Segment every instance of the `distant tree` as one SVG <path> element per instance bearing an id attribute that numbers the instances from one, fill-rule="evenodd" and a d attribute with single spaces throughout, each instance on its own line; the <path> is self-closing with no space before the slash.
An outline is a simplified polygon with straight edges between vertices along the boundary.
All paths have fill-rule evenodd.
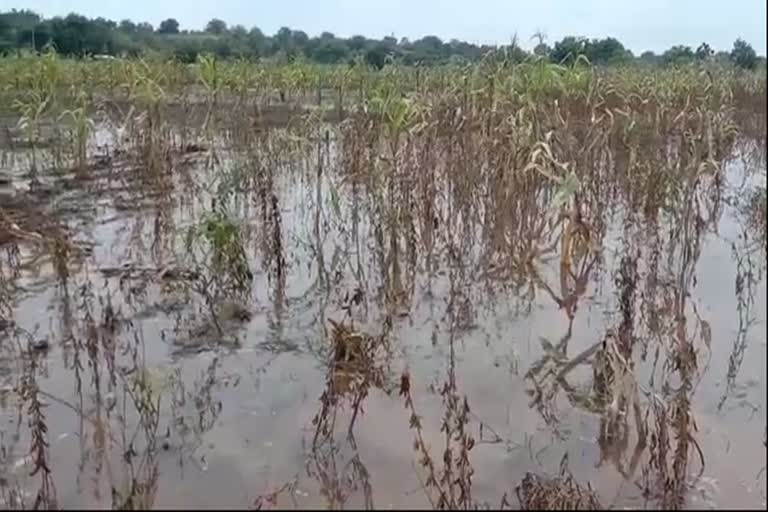
<path id="1" fill-rule="evenodd" d="M 514 36 L 508 45 L 503 46 L 499 48 L 500 52 L 497 52 L 499 56 L 503 56 L 507 60 L 516 63 L 523 62 L 528 57 L 528 53 L 518 44 L 517 36 Z"/>
<path id="2" fill-rule="evenodd" d="M 264 54 L 266 49 L 266 38 L 261 30 L 257 27 L 252 27 L 248 34 L 247 40 L 247 44 L 249 48 L 256 56 L 260 56 Z"/>
<path id="3" fill-rule="evenodd" d="M 450 56 L 449 61 L 455 64 L 461 61 L 465 62 L 479 59 L 483 53 L 480 48 L 472 44 L 455 39 L 451 39 L 447 44 L 447 48 L 445 49 Z M 454 57 L 459 57 L 462 59 L 454 59 Z"/>
<path id="4" fill-rule="evenodd" d="M 16 41 L 15 42 L 18 46 L 31 48 L 34 50 L 40 50 L 46 47 L 52 40 L 52 32 L 50 23 L 46 22 L 41 22 L 30 28 L 23 28 L 16 31 L 15 36 Z"/>
<path id="5" fill-rule="evenodd" d="M 114 54 L 124 50 L 128 44 L 125 39 L 116 37 L 116 30 L 117 24 L 103 19 L 90 20 L 86 17 L 75 14 L 71 14 L 63 18 L 53 18 L 46 25 L 46 31 L 50 36 L 50 41 L 61 54 L 82 56 L 96 54 Z M 40 33 L 44 32 L 41 26 Z"/>
<path id="6" fill-rule="evenodd" d="M 322 37 L 314 40 L 308 55 L 314 60 L 321 63 L 328 64 L 336 63 L 345 60 L 348 56 L 349 50 L 344 41 L 335 38 L 331 39 L 326 37 Z"/>
<path id="7" fill-rule="evenodd" d="M 702 42 L 697 48 L 695 52 L 695 56 L 697 60 L 708 60 L 714 55 L 714 51 L 711 48 L 708 43 Z"/>
<path id="8" fill-rule="evenodd" d="M 145 22 L 141 22 L 136 25 L 136 31 L 139 33 L 150 33 L 154 32 L 154 28 L 151 23 Z"/>
<path id="9" fill-rule="evenodd" d="M 670 48 L 663 53 L 661 57 L 662 63 L 666 65 L 679 65 L 688 63 L 694 60 L 695 56 L 694 52 L 689 46 L 681 45 L 677 45 Z"/>
<path id="10" fill-rule="evenodd" d="M 119 30 L 130 33 L 136 32 L 137 28 L 137 26 L 134 22 L 129 19 L 125 19 L 120 21 L 119 26 Z"/>
<path id="11" fill-rule="evenodd" d="M 204 52 L 213 53 L 218 57 L 225 59 L 231 57 L 240 53 L 235 45 L 232 44 L 233 42 L 227 38 L 221 37 L 217 37 L 204 40 Z"/>
<path id="12" fill-rule="evenodd" d="M 445 61 L 449 57 L 450 45 L 445 45 L 439 37 L 433 35 L 429 35 L 413 42 L 410 46 L 411 50 L 411 55 L 405 60 L 408 62 L 435 63 Z"/>
<path id="13" fill-rule="evenodd" d="M 720 64 L 724 64 L 731 63 L 731 61 L 730 52 L 726 51 L 718 51 L 714 53 L 713 59 L 714 61 Z"/>
<path id="14" fill-rule="evenodd" d="M 736 66 L 746 69 L 754 69 L 757 64 L 757 56 L 755 51 L 749 43 L 739 38 L 734 43 L 730 55 L 731 59 Z"/>
<path id="15" fill-rule="evenodd" d="M 305 48 L 307 46 L 309 39 L 308 35 L 304 32 L 300 30 L 291 32 L 291 43 L 294 48 L 301 49 Z"/>
<path id="16" fill-rule="evenodd" d="M 601 39 L 596 39 L 589 42 L 585 45 L 586 56 L 592 64 L 618 64 L 626 61 L 632 57 L 630 52 L 616 39 L 611 37 Z"/>
<path id="17" fill-rule="evenodd" d="M 287 45 L 290 42 L 292 31 L 289 27 L 281 27 L 275 35 L 274 39 L 275 38 L 279 43 Z"/>
<path id="18" fill-rule="evenodd" d="M 387 55 L 388 54 L 387 47 L 382 43 L 377 43 L 372 47 L 367 50 L 365 54 L 365 60 L 367 64 L 379 70 L 383 68 L 385 64 Z"/>
<path id="19" fill-rule="evenodd" d="M 275 50 L 282 50 L 287 52 L 290 48 L 291 41 L 292 37 L 292 32 L 290 28 L 286 27 L 281 27 L 275 35 L 273 39 L 275 46 Z"/>
<path id="20" fill-rule="evenodd" d="M 236 24 L 229 28 L 228 32 L 234 36 L 240 38 L 245 38 L 248 34 L 248 30 L 241 24 Z"/>
<path id="21" fill-rule="evenodd" d="M 215 18 L 210 20 L 207 24 L 205 28 L 205 32 L 219 35 L 225 33 L 227 30 L 227 24 L 222 20 Z"/>
<path id="22" fill-rule="evenodd" d="M 172 53 L 173 57 L 180 62 L 188 64 L 196 62 L 199 54 L 203 53 L 204 50 L 200 38 L 184 37 L 174 41 Z"/>
<path id="23" fill-rule="evenodd" d="M 640 61 L 646 64 L 650 64 L 654 65 L 658 63 L 659 57 L 652 51 L 648 50 L 643 52 L 639 57 Z"/>
<path id="24" fill-rule="evenodd" d="M 169 18 L 161 22 L 157 32 L 161 34 L 179 34 L 179 24 L 177 20 L 173 18 Z"/>
<path id="25" fill-rule="evenodd" d="M 573 62 L 579 55 L 586 54 L 587 44 L 588 42 L 585 38 L 572 36 L 565 36 L 562 40 L 555 43 L 550 55 L 551 60 L 556 63 L 562 63 Z"/>
<path id="26" fill-rule="evenodd" d="M 60 53 L 67 54 L 75 54 L 82 55 L 84 51 L 84 38 L 86 34 L 86 27 L 87 19 L 83 17 L 71 14 L 64 18 L 56 17 L 51 20 L 51 24 L 53 37 L 53 42 L 56 48 Z"/>
<path id="27" fill-rule="evenodd" d="M 432 35 L 428 35 L 414 42 L 414 44 L 431 51 L 440 51 L 443 46 L 443 42 L 439 37 Z"/>
<path id="28" fill-rule="evenodd" d="M 394 37 L 390 36 L 387 36 L 382 39 L 382 43 L 388 48 L 390 49 L 394 49 L 396 48 L 398 44 L 398 40 Z"/>
<path id="29" fill-rule="evenodd" d="M 360 35 L 355 35 L 350 38 L 347 43 L 348 47 L 353 51 L 361 51 L 366 47 L 367 41 L 365 37 Z"/>
<path id="30" fill-rule="evenodd" d="M 0 55 L 1 55 L 10 51 L 14 48 L 15 44 L 13 40 L 13 29 L 11 25 L 0 15 Z"/>
<path id="31" fill-rule="evenodd" d="M 117 27 L 117 23 L 111 20 L 106 19 L 102 17 L 99 17 L 93 20 L 92 19 L 92 23 L 99 25 L 106 28 L 110 30 L 115 30 Z"/>
<path id="32" fill-rule="evenodd" d="M 33 11 L 24 9 L 20 10 L 13 9 L 10 11 L 4 12 L 0 12 L 0 19 L 7 27 L 11 27 L 18 30 L 31 29 L 33 28 L 42 21 L 41 17 Z"/>
<path id="33" fill-rule="evenodd" d="M 304 56 L 316 62 L 326 63 L 362 61 L 380 69 L 390 55 L 404 64 L 459 64 L 475 61 L 485 56 L 504 62 L 519 62 L 530 55 L 517 44 L 516 38 L 508 45 L 477 45 L 456 39 L 445 42 L 438 37 L 429 35 L 414 41 L 404 38 L 398 39 L 391 35 L 377 40 L 358 35 L 345 39 L 326 31 L 311 39 L 304 31 L 282 27 L 271 39 L 255 27 L 248 31 L 240 25 L 229 27 L 223 20 L 215 18 L 206 24 L 205 31 L 189 30 L 181 31 L 177 20 L 170 18 L 163 21 L 155 33 L 152 24 L 125 19 L 118 23 L 104 18 L 89 18 L 75 14 L 46 19 L 27 9 L 0 12 L 0 55 L 25 49 L 39 50 L 50 44 L 63 54 L 70 56 L 85 56 L 99 53 L 135 55 L 150 51 L 177 58 L 185 62 L 194 62 L 199 54 L 207 52 L 222 58 L 233 56 L 253 57 L 276 56 L 290 60 Z M 583 54 L 595 65 L 613 65 L 633 59 L 632 54 L 615 38 L 591 39 L 569 36 L 549 47 L 544 32 L 538 31 L 531 37 L 534 45 L 533 53 L 556 62 L 571 62 Z M 766 65 L 749 44 L 740 39 L 734 43 L 733 51 L 714 54 L 708 44 L 703 43 L 694 51 L 684 45 L 668 49 L 661 57 L 647 51 L 637 60 L 649 64 L 681 64 L 698 60 L 713 60 L 719 63 L 731 63 L 749 69 Z M 175 37 L 155 36 L 174 33 Z"/>

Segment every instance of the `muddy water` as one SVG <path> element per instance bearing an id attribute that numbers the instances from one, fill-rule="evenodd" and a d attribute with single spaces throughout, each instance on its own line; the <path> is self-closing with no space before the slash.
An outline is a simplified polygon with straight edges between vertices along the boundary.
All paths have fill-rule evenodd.
<path id="1" fill-rule="evenodd" d="M 643 485 L 648 459 L 642 449 L 638 466 L 629 470 L 637 436 L 630 427 L 629 440 L 613 462 L 599 440 L 602 414 L 571 399 L 562 386 L 555 388 L 544 413 L 532 403 L 530 370 L 546 354 L 545 347 L 567 344 L 561 358 L 570 359 L 599 341 L 618 324 L 619 303 L 615 277 L 622 255 L 638 253 L 638 323 L 669 320 L 670 311 L 646 308 L 642 295 L 655 240 L 660 252 L 659 283 L 674 282 L 680 256 L 665 241 L 680 224 L 673 208 L 653 234 L 633 210 L 614 204 L 606 214 L 606 232 L 598 263 L 586 270 L 585 288 L 571 317 L 557 302 L 562 269 L 556 253 L 533 262 L 540 279 L 525 287 L 508 286 L 503 272 L 483 264 L 478 252 L 467 252 L 462 259 L 436 258 L 428 269 L 420 254 L 408 303 L 393 315 L 388 389 L 371 388 L 354 426 L 354 444 L 347 437 L 350 403 L 343 402 L 333 437 L 334 449 L 311 450 L 329 359 L 328 320 L 345 320 L 344 298 L 361 286 L 365 299 L 352 311 L 360 330 L 380 333 L 384 315 L 377 289 L 382 286 L 370 206 L 329 167 L 319 184 L 301 172 L 302 164 L 275 172 L 274 187 L 285 265 L 283 283 L 266 260 L 264 245 L 271 229 L 257 200 L 235 190 L 228 205 L 240 221 L 253 280 L 247 319 L 225 318 L 221 336 L 210 325 L 202 299 L 179 282 L 158 277 L 158 269 L 184 267 L 183 248 L 187 230 L 199 224 L 222 174 L 237 178 L 245 159 L 240 155 L 226 155 L 217 171 L 210 170 L 204 156 L 191 156 L 163 195 L 136 183 L 128 166 L 101 171 L 85 186 L 57 195 L 51 207 L 60 213 L 80 247 L 91 248 L 72 260 L 66 285 L 56 276 L 53 261 L 30 244 L 19 244 L 20 269 L 13 298 L 14 321 L 35 339 L 46 339 L 51 347 L 38 356 L 38 384 L 45 393 L 50 465 L 60 506 L 95 508 L 112 504 L 112 489 L 126 489 L 125 441 L 119 406 L 108 412 L 110 400 L 123 404 L 119 385 L 111 389 L 104 381 L 107 370 L 82 355 L 79 388 L 75 370 L 76 338 L 85 336 L 87 315 L 102 323 L 108 303 L 117 321 L 117 347 L 140 347 L 141 360 L 156 377 L 178 373 L 192 397 L 175 411 L 192 427 L 173 429 L 167 394 L 158 431 L 156 507 L 241 507 L 251 505 L 258 496 L 294 484 L 277 498 L 278 506 L 328 507 L 334 481 L 342 490 L 334 505 L 365 506 L 367 485 L 376 508 L 430 507 L 421 486 L 409 415 L 395 389 L 401 370 L 408 368 L 426 439 L 438 460 L 444 440 L 440 430 L 443 406 L 439 392 L 446 377 L 451 339 L 455 348 L 457 384 L 471 406 L 470 427 L 477 443 L 471 454 L 475 500 L 495 505 L 529 472 L 555 475 L 564 457 L 577 481 L 590 483 L 607 506 L 646 507 Z M 764 174 L 735 161 L 727 166 L 722 212 L 701 232 L 698 256 L 684 311 L 689 337 L 695 338 L 699 370 L 691 402 L 703 462 L 690 450 L 688 506 L 745 508 L 765 506 L 766 374 L 766 285 L 763 253 L 742 239 L 745 229 L 752 238 L 740 199 L 765 185 Z M 33 493 L 37 484 L 28 458 L 29 434 L 11 392 L 19 372 L 11 356 L 1 359 L 5 391 L 2 413 L 3 478 Z M 643 404 L 665 392 L 652 382 L 654 351 L 665 347 L 648 337 L 648 356 L 636 361 Z M 459 288 L 468 306 L 458 326 L 448 307 L 456 293 L 449 276 L 460 268 Z M 739 310 L 735 282 L 748 268 L 752 273 L 750 311 Z M 586 364 L 573 368 L 566 380 L 576 391 L 589 388 L 593 370 Z M 201 390 L 209 368 L 216 368 L 207 393 Z M 135 431 L 135 414 L 125 411 L 128 432 Z M 354 471 L 353 460 L 366 468 L 367 478 Z M 14 166 L 18 188 L 27 185 Z"/>

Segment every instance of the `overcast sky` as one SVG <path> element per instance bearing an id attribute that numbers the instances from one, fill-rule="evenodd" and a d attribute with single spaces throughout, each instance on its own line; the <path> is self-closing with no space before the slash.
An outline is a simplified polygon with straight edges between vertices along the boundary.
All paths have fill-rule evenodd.
<path id="1" fill-rule="evenodd" d="M 550 43 L 568 35 L 595 37 L 615 36 L 636 54 L 648 49 L 658 52 L 678 43 L 695 47 L 704 40 L 717 50 L 730 49 L 737 36 L 745 39 L 763 56 L 766 52 L 766 0 L 283 0 L 224 0 L 192 2 L 188 0 L 143 0 L 121 1 L 87 0 L 0 0 L 0 10 L 14 7 L 31 9 L 47 17 L 75 12 L 91 17 L 100 16 L 116 20 L 127 18 L 137 21 L 148 21 L 157 26 L 162 19 L 173 17 L 186 29 L 200 29 L 214 16 L 230 24 L 241 24 L 247 27 L 257 26 L 270 36 L 282 26 L 303 30 L 312 36 L 326 30 L 345 37 L 357 34 L 379 38 L 388 35 L 413 39 L 427 35 L 436 35 L 445 40 L 455 38 L 477 43 L 507 43 L 515 33 L 524 45 L 530 47 L 529 37 L 539 29 L 547 34 Z"/>

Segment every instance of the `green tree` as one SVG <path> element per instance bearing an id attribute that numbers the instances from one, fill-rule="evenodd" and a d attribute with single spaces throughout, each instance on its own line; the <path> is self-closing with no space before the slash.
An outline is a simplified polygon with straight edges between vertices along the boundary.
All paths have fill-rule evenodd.
<path id="1" fill-rule="evenodd" d="M 31 28 L 27 28 L 17 31 L 16 36 L 16 41 L 19 46 L 32 48 L 33 50 L 38 51 L 43 49 L 53 41 L 53 35 L 51 25 L 49 22 L 41 22 Z"/>
<path id="2" fill-rule="evenodd" d="M 353 35 L 347 42 L 348 47 L 353 51 L 358 52 L 363 50 L 367 45 L 367 41 L 365 37 L 360 35 Z"/>
<path id="3" fill-rule="evenodd" d="M 388 53 L 386 45 L 382 43 L 377 43 L 365 52 L 365 60 L 367 64 L 379 70 L 383 68 L 386 62 L 386 58 Z"/>
<path id="4" fill-rule="evenodd" d="M 215 18 L 210 20 L 207 24 L 205 28 L 205 32 L 213 34 L 221 35 L 227 31 L 227 25 L 224 21 L 220 19 Z"/>
<path id="5" fill-rule="evenodd" d="M 349 50 L 344 41 L 334 38 L 328 38 L 322 36 L 318 39 L 311 40 L 310 45 L 311 48 L 308 55 L 317 62 L 327 64 L 336 63 L 345 60 L 349 54 Z"/>
<path id="6" fill-rule="evenodd" d="M 51 22 L 53 42 L 57 50 L 64 54 L 68 54 L 83 55 L 86 51 L 87 23 L 87 18 L 70 13 L 66 18 L 53 18 Z"/>
<path id="7" fill-rule="evenodd" d="M 300 49 L 303 50 L 307 46 L 309 39 L 308 35 L 304 32 L 300 30 L 296 30 L 291 32 L 291 46 L 296 49 Z"/>
<path id="8" fill-rule="evenodd" d="M 579 55 L 586 54 L 587 46 L 588 41 L 585 38 L 572 36 L 565 36 L 562 40 L 555 43 L 550 55 L 551 60 L 556 63 L 566 63 L 573 62 Z"/>
<path id="9" fill-rule="evenodd" d="M 659 60 L 659 56 L 652 51 L 648 50 L 643 52 L 639 57 L 640 61 L 645 64 L 654 65 L 658 64 Z"/>
<path id="10" fill-rule="evenodd" d="M 695 52 L 695 56 L 697 60 L 708 60 L 714 55 L 714 51 L 711 48 L 706 42 L 702 42 L 697 48 Z"/>
<path id="11" fill-rule="evenodd" d="M 136 25 L 136 31 L 139 33 L 152 33 L 154 32 L 154 28 L 151 23 L 145 22 L 141 22 Z"/>
<path id="12" fill-rule="evenodd" d="M 586 56 L 592 64 L 619 64 L 628 60 L 633 56 L 617 39 L 610 37 L 602 39 L 596 39 L 589 42 L 585 45 Z"/>
<path id="13" fill-rule="evenodd" d="M 681 45 L 676 45 L 665 51 L 661 56 L 661 60 L 664 65 L 680 65 L 692 62 L 696 56 L 693 51 L 689 46 Z"/>
<path id="14" fill-rule="evenodd" d="M 397 48 L 398 42 L 396 38 L 391 36 L 387 36 L 383 38 L 381 42 L 391 51 L 393 51 Z"/>
<path id="15" fill-rule="evenodd" d="M 445 51 L 449 54 L 449 62 L 456 64 L 470 60 L 478 59 L 481 55 L 479 50 L 476 46 L 457 39 L 451 39 L 446 45 Z M 391 47 L 392 52 L 397 53 L 399 49 L 396 44 Z"/>
<path id="16" fill-rule="evenodd" d="M 713 55 L 713 60 L 719 64 L 726 64 L 731 63 L 731 57 L 729 52 L 727 51 L 718 51 Z"/>
<path id="17" fill-rule="evenodd" d="M 42 21 L 41 17 L 37 14 L 30 10 L 20 10 L 12 9 L 11 11 L 0 13 L 0 23 L 17 30 L 31 29 Z"/>
<path id="18" fill-rule="evenodd" d="M 292 31 L 289 27 L 281 27 L 275 35 L 274 38 L 277 43 L 282 47 L 286 47 L 290 44 Z"/>
<path id="19" fill-rule="evenodd" d="M 157 31 L 158 33 L 163 34 L 179 34 L 179 24 L 177 20 L 173 18 L 169 18 L 162 21 Z"/>
<path id="20" fill-rule="evenodd" d="M 238 24 L 231 27 L 228 31 L 236 38 L 240 38 L 244 39 L 248 37 L 248 32 L 246 28 L 242 25 Z"/>
<path id="21" fill-rule="evenodd" d="M 183 63 L 188 64 L 196 62 L 199 54 L 203 53 L 202 41 L 198 38 L 188 37 L 178 38 L 175 42 L 172 52 L 174 58 Z"/>
<path id="22" fill-rule="evenodd" d="M 136 24 L 132 21 L 129 19 L 123 19 L 119 24 L 119 30 L 123 31 L 124 32 L 131 33 L 136 32 L 137 28 Z"/>
<path id="23" fill-rule="evenodd" d="M 442 41 L 439 37 L 433 35 L 429 35 L 415 41 L 410 45 L 412 52 L 410 57 L 406 61 L 414 63 L 418 62 L 427 63 L 435 63 L 442 62 L 448 58 L 449 45 L 444 45 Z"/>
<path id="24" fill-rule="evenodd" d="M 737 66 L 746 69 L 754 69 L 757 64 L 757 56 L 755 51 L 750 44 L 740 38 L 734 42 L 730 55 L 732 62 Z"/>
<path id="25" fill-rule="evenodd" d="M 99 17 L 91 21 L 93 23 L 109 30 L 115 30 L 118 26 L 116 22 L 106 19 L 102 17 Z"/>
<path id="26" fill-rule="evenodd" d="M 22 48 L 40 50 L 52 43 L 60 53 L 71 56 L 83 56 L 100 53 L 137 55 L 150 49 L 192 63 L 201 52 L 209 52 L 223 58 L 231 56 L 254 57 L 270 56 L 279 53 L 289 60 L 304 55 L 315 62 L 326 63 L 349 61 L 351 57 L 364 59 L 372 66 L 381 68 L 389 55 L 406 64 L 436 64 L 473 62 L 488 54 L 494 59 L 519 62 L 529 56 L 513 39 L 512 44 L 500 46 L 477 45 L 455 39 L 445 42 L 435 36 L 427 36 L 415 41 L 388 36 L 377 40 L 358 35 L 345 39 L 326 31 L 311 39 L 304 31 L 282 27 L 271 39 L 255 27 L 249 31 L 238 25 L 228 28 L 223 20 L 214 18 L 206 26 L 205 31 L 180 31 L 179 22 L 172 18 L 164 20 L 155 33 L 152 24 L 125 19 L 118 23 L 104 18 L 91 19 L 76 14 L 45 19 L 29 10 L 0 11 L 0 53 L 9 53 Z M 549 47 L 544 34 L 539 31 L 531 37 L 535 45 L 533 53 L 556 62 L 571 62 L 580 55 L 584 55 L 594 64 L 611 65 L 623 63 L 634 57 L 616 38 L 591 39 L 569 36 Z M 740 39 L 734 43 L 733 51 L 714 54 L 708 44 L 702 43 L 695 52 L 686 46 L 673 46 L 661 56 L 648 52 L 643 53 L 638 60 L 649 65 L 660 63 L 671 65 L 682 64 L 696 60 L 712 60 L 718 63 L 731 62 L 743 68 L 754 69 L 761 62 L 750 45 Z M 169 33 L 175 37 L 161 37 Z"/>
<path id="27" fill-rule="evenodd" d="M 11 50 L 15 47 L 15 43 L 13 40 L 13 28 L 7 20 L 0 14 L 0 55 L 7 52 Z"/>
<path id="28" fill-rule="evenodd" d="M 528 53 L 518 44 L 517 37 L 513 36 L 509 45 L 502 46 L 497 53 L 499 57 L 503 57 L 505 59 L 514 63 L 519 63 L 524 61 L 528 57 Z"/>
<path id="29" fill-rule="evenodd" d="M 262 31 L 257 27 L 252 27 L 248 34 L 247 40 L 247 44 L 250 50 L 255 56 L 259 56 L 264 55 L 266 48 L 266 38 Z"/>

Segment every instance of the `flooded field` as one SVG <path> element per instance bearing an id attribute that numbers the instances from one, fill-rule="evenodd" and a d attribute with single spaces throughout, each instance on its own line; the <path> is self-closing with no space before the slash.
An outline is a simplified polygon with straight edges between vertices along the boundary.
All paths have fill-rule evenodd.
<path id="1" fill-rule="evenodd" d="M 168 70 L 138 70 L 124 90 L 67 96 L 66 116 L 54 111 L 51 88 L 41 111 L 20 108 L 35 99 L 18 84 L 18 102 L 0 118 L 0 495 L 4 508 L 272 508 L 470 508 L 475 507 L 764 508 L 766 503 L 766 78 L 691 72 L 604 76 L 586 68 L 488 66 L 455 74 L 443 70 L 426 77 L 399 69 L 343 77 L 326 91 L 311 81 L 277 81 L 214 86 L 206 79 L 168 85 Z M 64 80 L 66 63 L 34 62 Z"/>

